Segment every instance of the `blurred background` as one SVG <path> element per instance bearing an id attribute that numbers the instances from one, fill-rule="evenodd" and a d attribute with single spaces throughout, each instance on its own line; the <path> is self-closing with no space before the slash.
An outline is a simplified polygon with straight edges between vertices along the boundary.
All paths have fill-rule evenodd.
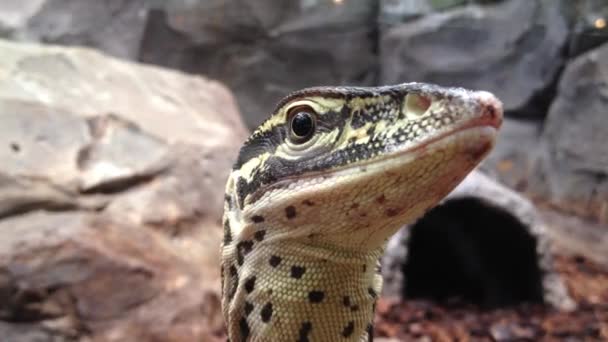
<path id="1" fill-rule="evenodd" d="M 476 180 L 480 194 L 466 192 L 390 242 L 384 271 L 388 290 L 378 304 L 376 335 L 387 340 L 452 341 L 568 340 L 573 341 L 608 340 L 608 6 L 607 0 L 165 0 L 4 0 L 0 2 L 0 341 L 225 341 L 219 301 L 219 247 L 224 183 L 240 146 L 250 132 L 269 115 L 278 99 L 297 89 L 320 85 L 378 85 L 417 81 L 493 91 L 504 103 L 506 117 L 497 147 L 480 168 L 489 179 Z"/>

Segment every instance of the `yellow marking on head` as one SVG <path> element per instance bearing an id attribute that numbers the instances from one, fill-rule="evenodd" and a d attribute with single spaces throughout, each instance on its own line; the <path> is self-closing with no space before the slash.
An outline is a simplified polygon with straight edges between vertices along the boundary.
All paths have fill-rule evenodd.
<path id="1" fill-rule="evenodd" d="M 387 129 L 387 122 L 384 120 L 380 120 L 376 125 L 376 129 L 375 127 L 376 132 L 378 132 L 383 131 Z"/>
<path id="2" fill-rule="evenodd" d="M 391 98 L 387 95 L 383 96 L 372 97 L 374 96 L 359 97 L 351 98 L 348 104 L 352 111 L 359 111 L 365 109 L 371 105 L 376 103 L 383 104 L 391 101 Z"/>
<path id="3" fill-rule="evenodd" d="M 331 110 L 332 111 L 340 111 L 346 102 L 340 98 L 328 98 L 316 96 L 308 99 L 308 104 L 319 114 L 324 114 Z"/>
<path id="4" fill-rule="evenodd" d="M 354 129 L 349 125 L 344 125 L 344 131 L 339 141 L 336 142 L 336 149 L 341 149 L 353 141 L 354 137 L 354 144 L 365 144 L 369 142 L 370 137 L 367 133 L 367 131 L 372 124 L 367 122 L 365 125 L 359 128 Z"/>
<path id="5" fill-rule="evenodd" d="M 267 152 L 266 152 L 258 156 L 249 160 L 244 164 L 243 164 L 239 170 L 239 176 L 243 178 L 248 181 L 252 181 L 253 172 L 258 168 L 265 163 L 265 162 L 271 155 Z"/>

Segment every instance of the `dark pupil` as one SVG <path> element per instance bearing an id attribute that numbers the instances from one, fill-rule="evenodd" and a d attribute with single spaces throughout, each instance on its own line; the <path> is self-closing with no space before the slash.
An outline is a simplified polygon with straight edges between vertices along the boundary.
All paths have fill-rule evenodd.
<path id="1" fill-rule="evenodd" d="M 313 120 L 310 113 L 304 112 L 299 112 L 293 117 L 292 122 L 292 130 L 295 135 L 299 137 L 305 137 L 311 133 L 313 128 Z"/>

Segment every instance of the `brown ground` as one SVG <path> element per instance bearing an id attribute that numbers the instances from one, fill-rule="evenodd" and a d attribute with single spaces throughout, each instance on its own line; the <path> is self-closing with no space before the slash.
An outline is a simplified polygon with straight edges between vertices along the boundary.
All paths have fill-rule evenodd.
<path id="1" fill-rule="evenodd" d="M 382 299 L 378 302 L 375 332 L 377 337 L 390 337 L 406 341 L 414 340 L 423 341 L 557 341 L 565 340 L 574 341 L 608 341 L 608 268 L 603 268 L 582 257 L 576 256 L 556 256 L 556 267 L 558 272 L 564 276 L 571 294 L 578 304 L 578 309 L 569 313 L 554 311 L 544 307 L 523 305 L 517 308 L 482 312 L 478 309 L 461 305 L 447 305 L 439 306 L 420 301 L 409 301 L 403 303 Z"/>

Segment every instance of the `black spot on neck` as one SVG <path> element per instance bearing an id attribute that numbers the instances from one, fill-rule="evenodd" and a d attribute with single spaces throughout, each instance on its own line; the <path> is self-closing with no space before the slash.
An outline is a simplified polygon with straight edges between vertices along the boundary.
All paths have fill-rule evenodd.
<path id="1" fill-rule="evenodd" d="M 272 255 L 269 260 L 269 264 L 273 267 L 276 267 L 281 263 L 282 259 L 281 257 L 274 255 Z"/>
<path id="2" fill-rule="evenodd" d="M 255 275 L 250 277 L 246 280 L 244 286 L 247 293 L 251 293 L 254 289 L 255 287 L 256 277 Z"/>
<path id="3" fill-rule="evenodd" d="M 350 337 L 353 334 L 354 330 L 354 321 L 349 321 L 347 325 L 344 328 L 342 332 L 342 336 L 346 338 Z"/>
<path id="4" fill-rule="evenodd" d="M 245 301 L 245 302 L 244 308 L 245 316 L 249 316 L 249 314 L 253 311 L 254 307 L 254 305 L 247 301 Z"/>
<path id="5" fill-rule="evenodd" d="M 350 297 L 348 296 L 344 296 L 343 299 L 343 304 L 345 307 L 349 307 L 351 306 Z"/>
<path id="6" fill-rule="evenodd" d="M 259 242 L 263 240 L 265 236 L 266 232 L 266 230 L 259 230 L 254 233 L 254 239 Z"/>
<path id="7" fill-rule="evenodd" d="M 308 336 L 310 332 L 312 329 L 312 323 L 308 321 L 304 321 L 306 322 L 302 322 L 299 332 L 299 337 L 298 342 L 309 342 Z"/>
<path id="8" fill-rule="evenodd" d="M 261 318 L 264 323 L 265 323 L 269 322 L 272 316 L 273 312 L 273 310 L 272 303 L 269 302 L 265 304 L 260 313 Z"/>
<path id="9" fill-rule="evenodd" d="M 250 333 L 250 329 L 248 323 L 246 319 L 246 317 L 241 317 L 240 321 L 239 322 L 239 326 L 241 337 L 242 340 L 245 341 L 248 339 Z"/>
<path id="10" fill-rule="evenodd" d="M 291 277 L 296 279 L 300 279 L 303 275 L 305 273 L 306 269 L 305 267 L 297 266 L 292 266 L 291 269 Z"/>
<path id="11" fill-rule="evenodd" d="M 243 241 L 238 242 L 236 246 L 237 250 L 237 262 L 239 266 L 243 266 L 245 256 L 252 250 L 253 245 L 253 241 L 247 240 Z"/>
<path id="12" fill-rule="evenodd" d="M 310 291 L 308 295 L 309 301 L 312 303 L 318 303 L 322 302 L 325 296 L 325 293 L 322 291 L 318 291 L 314 290 L 316 291 Z"/>

